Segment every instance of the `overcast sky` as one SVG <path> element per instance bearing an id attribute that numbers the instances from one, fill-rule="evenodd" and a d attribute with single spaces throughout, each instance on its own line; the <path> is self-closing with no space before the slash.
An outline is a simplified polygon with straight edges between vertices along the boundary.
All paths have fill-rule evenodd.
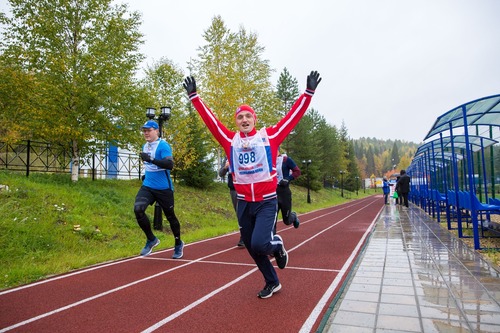
<path id="1" fill-rule="evenodd" d="M 272 84 L 276 84 L 280 72 L 286 67 L 299 82 L 299 88 L 304 90 L 306 77 L 311 70 L 318 70 L 323 78 L 311 105 L 333 125 L 339 126 L 344 122 L 351 138 L 371 137 L 421 142 L 438 116 L 461 104 L 486 96 L 500 94 L 500 0 L 321 0 L 298 1 L 294 0 L 257 0 L 249 1 L 227 0 L 201 0 L 179 1 L 153 0 L 115 0 L 129 4 L 131 9 L 142 13 L 144 22 L 142 28 L 146 41 L 142 50 L 147 56 L 146 65 L 166 56 L 187 72 L 186 62 L 197 56 L 197 49 L 205 43 L 202 36 L 209 27 L 214 16 L 220 15 L 230 30 L 236 32 L 240 27 L 257 34 L 260 45 L 265 47 L 264 57 L 275 71 Z"/>

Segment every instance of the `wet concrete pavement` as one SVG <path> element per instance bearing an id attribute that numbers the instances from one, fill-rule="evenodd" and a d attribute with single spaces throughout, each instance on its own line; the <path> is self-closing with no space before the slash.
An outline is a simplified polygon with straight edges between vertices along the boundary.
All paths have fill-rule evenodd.
<path id="1" fill-rule="evenodd" d="M 374 231 L 347 284 L 338 300 L 331 305 L 330 315 L 319 330 L 326 333 L 402 332 L 438 332 L 442 333 L 469 332 L 500 332 L 500 272 L 457 238 L 442 228 L 423 211 L 413 204 L 408 208 L 391 205 L 385 206 L 377 221 Z"/>

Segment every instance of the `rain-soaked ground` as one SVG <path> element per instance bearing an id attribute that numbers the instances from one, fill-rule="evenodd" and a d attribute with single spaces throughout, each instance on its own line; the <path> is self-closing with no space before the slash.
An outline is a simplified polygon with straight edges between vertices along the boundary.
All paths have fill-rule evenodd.
<path id="1" fill-rule="evenodd" d="M 358 333 L 405 332 L 500 332 L 500 272 L 483 259 L 472 249 L 443 229 L 423 211 L 416 206 L 410 204 L 410 208 L 400 207 L 391 204 L 384 207 L 378 219 L 373 233 L 346 287 L 337 301 L 332 304 L 331 314 L 323 326 L 323 332 L 334 333 L 354 332 Z"/>

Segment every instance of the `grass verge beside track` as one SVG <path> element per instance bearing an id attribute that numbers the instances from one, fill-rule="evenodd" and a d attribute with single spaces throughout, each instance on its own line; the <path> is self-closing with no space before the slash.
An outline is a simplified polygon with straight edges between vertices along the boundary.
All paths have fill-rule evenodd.
<path id="1" fill-rule="evenodd" d="M 73 184 L 68 174 L 44 174 L 32 173 L 27 178 L 25 174 L 1 170 L 0 175 L 0 185 L 8 185 L 8 190 L 0 190 L 0 263 L 0 290 L 36 281 L 51 275 L 64 273 L 76 269 L 103 262 L 137 255 L 144 245 L 145 237 L 136 222 L 133 210 L 135 196 L 141 184 L 139 180 L 92 180 L 88 178 L 82 178 Z M 175 210 L 181 224 L 182 239 L 187 243 L 237 231 L 237 223 L 230 200 L 227 185 L 223 183 L 215 183 L 208 189 L 195 189 L 175 183 Z M 307 189 L 292 185 L 294 210 L 299 214 L 318 209 L 332 206 L 347 201 L 347 197 L 354 199 L 378 193 L 373 190 L 354 192 L 344 191 L 344 199 L 339 190 L 323 190 L 311 193 L 311 204 L 307 204 Z M 163 232 L 154 231 L 162 242 L 157 249 L 173 247 L 173 240 L 167 220 L 163 218 Z M 146 211 L 152 220 L 153 206 Z"/>

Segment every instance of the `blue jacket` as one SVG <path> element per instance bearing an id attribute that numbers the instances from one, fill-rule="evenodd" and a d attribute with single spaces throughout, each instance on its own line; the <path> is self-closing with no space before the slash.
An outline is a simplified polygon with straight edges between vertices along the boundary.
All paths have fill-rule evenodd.
<path id="1" fill-rule="evenodd" d="M 383 182 L 383 194 L 389 194 L 390 192 L 389 182 L 385 180 Z"/>

